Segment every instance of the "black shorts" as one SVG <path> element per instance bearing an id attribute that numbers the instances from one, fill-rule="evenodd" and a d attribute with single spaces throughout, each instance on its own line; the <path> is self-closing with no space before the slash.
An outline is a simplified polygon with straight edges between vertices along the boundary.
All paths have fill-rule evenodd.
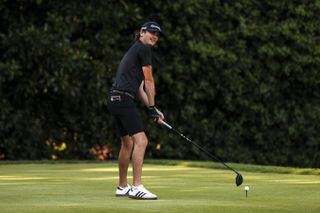
<path id="1" fill-rule="evenodd" d="M 127 135 L 131 136 L 137 133 L 146 131 L 145 130 L 141 117 L 141 116 L 136 106 L 134 99 L 124 94 L 110 93 L 107 102 L 108 108 L 115 118 L 118 131 L 121 137 Z"/>

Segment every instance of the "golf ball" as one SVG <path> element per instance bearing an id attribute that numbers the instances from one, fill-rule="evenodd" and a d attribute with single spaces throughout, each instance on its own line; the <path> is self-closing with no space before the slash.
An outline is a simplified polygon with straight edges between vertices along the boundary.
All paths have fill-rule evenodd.
<path id="1" fill-rule="evenodd" d="M 245 186 L 244 190 L 245 188 L 245 191 L 249 191 L 249 186 Z"/>

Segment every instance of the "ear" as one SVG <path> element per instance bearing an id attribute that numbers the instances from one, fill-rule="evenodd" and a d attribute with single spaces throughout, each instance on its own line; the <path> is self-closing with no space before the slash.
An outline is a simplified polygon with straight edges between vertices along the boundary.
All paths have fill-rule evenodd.
<path id="1" fill-rule="evenodd" d="M 144 35 L 145 33 L 146 35 L 146 31 L 141 30 L 140 33 L 140 37 Z"/>

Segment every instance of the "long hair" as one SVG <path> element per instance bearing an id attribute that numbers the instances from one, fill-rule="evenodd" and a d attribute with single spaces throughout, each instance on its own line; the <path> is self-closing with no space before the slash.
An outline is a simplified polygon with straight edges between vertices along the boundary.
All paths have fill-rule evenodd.
<path id="1" fill-rule="evenodd" d="M 134 41 L 133 42 L 139 41 L 140 37 L 140 30 L 136 30 L 138 31 L 135 31 L 134 37 Z"/>
<path id="2" fill-rule="evenodd" d="M 140 31 L 135 31 L 134 36 L 134 41 L 133 39 L 134 42 L 139 41 L 140 37 Z"/>

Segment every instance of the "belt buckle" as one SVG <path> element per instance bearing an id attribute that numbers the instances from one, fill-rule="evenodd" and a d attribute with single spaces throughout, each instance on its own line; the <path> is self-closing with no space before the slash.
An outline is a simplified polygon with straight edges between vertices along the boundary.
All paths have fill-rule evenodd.
<path id="1" fill-rule="evenodd" d="M 119 95 L 112 95 L 110 98 L 111 102 L 116 101 L 121 101 L 121 96 Z"/>

